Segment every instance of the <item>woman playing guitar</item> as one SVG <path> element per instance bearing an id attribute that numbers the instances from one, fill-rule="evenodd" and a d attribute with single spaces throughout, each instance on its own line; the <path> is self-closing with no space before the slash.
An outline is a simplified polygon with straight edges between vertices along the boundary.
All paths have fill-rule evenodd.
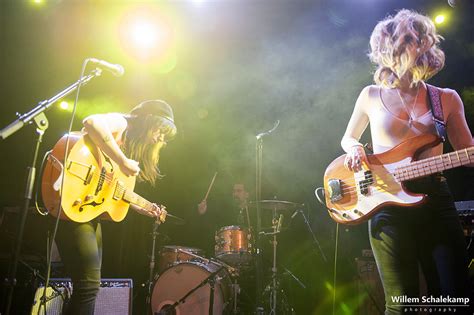
<path id="1" fill-rule="evenodd" d="M 160 176 L 158 165 L 160 151 L 177 132 L 171 107 L 163 101 L 153 100 L 143 102 L 137 106 L 128 114 L 112 113 L 92 115 L 83 120 L 83 131 L 99 150 L 101 155 L 106 156 L 105 160 L 110 159 L 114 161 L 108 164 L 117 166 L 125 177 L 132 177 L 137 176 L 138 180 L 147 181 L 153 185 Z M 94 314 L 95 301 L 99 289 L 101 276 L 102 244 L 101 229 L 99 220 L 94 219 L 87 222 L 62 221 L 59 227 L 57 241 L 61 256 L 72 279 L 73 285 L 73 293 L 66 314 Z M 132 207 L 137 211 L 160 218 L 165 209 L 155 204 L 146 209 L 131 202 Z M 64 185 L 68 185 L 67 180 Z"/>
<path id="2" fill-rule="evenodd" d="M 359 139 L 369 124 L 375 154 L 380 154 L 413 137 L 425 134 L 437 134 L 429 102 L 428 87 L 425 82 L 444 67 L 445 56 L 438 46 L 441 38 L 437 33 L 433 22 L 427 17 L 409 10 L 401 10 L 394 16 L 387 17 L 376 25 L 370 39 L 370 59 L 377 67 L 374 76 L 375 85 L 365 87 L 359 96 L 341 143 L 346 155 L 344 166 L 355 173 L 372 168 Z M 371 244 L 384 287 L 386 306 L 385 314 L 408 314 L 416 309 L 402 302 L 413 297 L 421 305 L 423 300 L 419 299 L 419 265 L 427 282 L 428 296 L 439 297 L 469 298 L 466 246 L 462 230 L 446 180 L 441 174 L 437 173 L 405 184 L 413 192 L 427 194 L 426 202 L 409 208 L 392 205 L 383 207 L 369 220 L 369 235 Z M 453 89 L 435 88 L 440 96 L 444 121 L 449 141 L 456 150 L 474 146 L 474 140 L 465 120 L 463 104 L 459 96 Z M 441 154 L 444 146 L 439 144 L 422 150 L 417 157 L 426 158 Z M 456 313 L 471 313 L 468 307 L 456 307 Z M 444 302 L 432 302 L 424 305 L 451 304 Z"/>

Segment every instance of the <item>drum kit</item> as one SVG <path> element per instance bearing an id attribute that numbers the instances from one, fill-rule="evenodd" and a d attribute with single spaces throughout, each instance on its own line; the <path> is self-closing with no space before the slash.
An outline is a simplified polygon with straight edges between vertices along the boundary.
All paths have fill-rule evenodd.
<path id="1" fill-rule="evenodd" d="M 257 233 L 260 237 L 270 236 L 272 247 L 272 264 L 270 282 L 265 288 L 264 292 L 255 294 L 265 300 L 268 296 L 269 300 L 261 304 L 269 305 L 269 311 L 250 309 L 259 303 L 250 303 L 245 307 L 241 301 L 241 283 L 249 284 L 249 279 L 256 279 L 252 274 L 256 272 L 256 261 L 258 253 L 263 251 L 256 250 L 257 243 L 254 230 L 241 226 L 224 226 L 216 231 L 215 235 L 214 258 L 205 258 L 202 249 L 173 245 L 163 246 L 159 252 L 156 271 L 154 261 L 154 248 L 151 255 L 150 272 L 150 280 L 148 290 L 147 306 L 153 315 L 176 314 L 186 315 L 215 314 L 294 314 L 293 310 L 286 301 L 283 291 L 279 284 L 277 269 L 277 236 L 281 231 L 284 214 L 294 215 L 299 212 L 302 205 L 293 202 L 274 200 L 262 200 L 259 205 L 261 209 L 272 210 L 272 220 L 271 228 L 265 229 Z M 300 285 L 305 286 L 285 267 L 285 273 L 289 273 Z M 254 207 L 255 203 L 249 205 Z M 156 236 L 156 226 L 154 230 Z"/>

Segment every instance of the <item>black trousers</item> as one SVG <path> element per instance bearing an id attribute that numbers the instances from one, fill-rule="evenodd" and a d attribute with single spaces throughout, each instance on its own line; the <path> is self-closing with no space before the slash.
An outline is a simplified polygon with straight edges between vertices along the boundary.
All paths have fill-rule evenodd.
<path id="1" fill-rule="evenodd" d="M 415 314 L 422 307 L 410 307 L 406 305 L 425 305 L 427 310 L 432 314 L 437 312 L 446 313 L 451 305 L 450 310 L 458 314 L 472 314 L 472 309 L 466 306 L 455 306 L 463 303 L 450 301 L 438 302 L 425 299 L 430 297 L 459 298 L 470 298 L 470 304 L 473 304 L 468 278 L 468 258 L 465 241 L 461 225 L 445 178 L 440 175 L 435 175 L 405 184 L 411 192 L 421 192 L 429 195 L 426 204 L 412 208 L 390 206 L 383 209 L 372 218 L 369 223 L 369 234 L 372 247 L 384 288 L 386 308 L 385 314 Z M 419 295 L 419 269 L 423 270 L 428 292 L 424 300 Z M 440 308 L 433 305 L 445 305 Z"/>
<path id="2" fill-rule="evenodd" d="M 84 223 L 78 223 L 67 221 L 61 221 L 59 227 L 56 239 L 61 258 L 65 265 L 67 273 L 71 277 L 73 285 L 73 293 L 65 313 L 77 315 L 90 315 L 94 314 L 95 302 L 100 287 L 102 254 L 102 241 L 101 226 L 99 222 L 95 221 Z"/>

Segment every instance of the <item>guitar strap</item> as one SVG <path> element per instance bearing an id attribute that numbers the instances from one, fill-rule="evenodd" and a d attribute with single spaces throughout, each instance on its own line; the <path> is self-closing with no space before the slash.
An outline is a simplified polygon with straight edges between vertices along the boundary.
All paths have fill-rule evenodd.
<path id="1" fill-rule="evenodd" d="M 444 121 L 444 117 L 442 108 L 440 92 L 438 88 L 428 84 L 426 84 L 428 92 L 429 98 L 428 96 L 430 108 L 432 113 L 433 119 L 438 136 L 442 139 L 443 143 L 446 139 L 446 125 Z"/>

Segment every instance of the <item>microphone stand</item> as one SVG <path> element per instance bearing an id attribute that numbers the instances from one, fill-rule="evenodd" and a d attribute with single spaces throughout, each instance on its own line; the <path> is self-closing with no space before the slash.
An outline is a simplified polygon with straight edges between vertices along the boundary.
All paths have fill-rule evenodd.
<path id="1" fill-rule="evenodd" d="M 155 262 L 155 254 L 156 238 L 159 233 L 158 232 L 158 228 L 160 224 L 159 220 L 154 222 L 153 230 L 151 234 L 152 234 L 152 247 L 150 256 L 149 271 L 149 277 L 147 285 L 146 309 L 146 310 L 150 310 L 151 308 L 151 303 L 152 287 L 154 278 Z"/>
<path id="2" fill-rule="evenodd" d="M 255 193 L 256 201 L 256 213 L 257 217 L 256 234 L 256 261 L 255 259 L 256 267 L 256 315 L 263 314 L 264 310 L 261 301 L 260 297 L 262 293 L 263 283 L 263 265 L 261 252 L 262 242 L 260 235 L 262 229 L 261 226 L 261 211 L 260 202 L 261 198 L 262 178 L 262 169 L 263 147 L 263 137 L 268 135 L 275 131 L 280 124 L 280 120 L 277 120 L 274 125 L 273 128 L 265 132 L 259 133 L 256 137 L 256 195 Z"/>
<path id="3" fill-rule="evenodd" d="M 34 185 L 36 174 L 36 169 L 37 159 L 39 152 L 39 148 L 45 132 L 49 125 L 48 121 L 44 112 L 55 102 L 59 99 L 71 93 L 79 86 L 88 82 L 93 78 L 101 75 L 101 69 L 95 69 L 87 76 L 79 80 L 49 99 L 39 102 L 37 106 L 25 114 L 17 114 L 19 118 L 0 131 L 0 138 L 4 139 L 11 135 L 20 129 L 25 125 L 33 121 L 36 125 L 36 131 L 38 135 L 31 165 L 28 168 L 28 173 L 24 197 L 24 203 L 21 212 L 20 224 L 17 236 L 13 258 L 10 268 L 8 279 L 5 279 L 5 283 L 8 287 L 8 291 L 5 314 L 9 315 L 11 307 L 14 289 L 16 285 L 16 277 L 23 238 L 25 224 L 30 202 L 32 198 Z"/>

